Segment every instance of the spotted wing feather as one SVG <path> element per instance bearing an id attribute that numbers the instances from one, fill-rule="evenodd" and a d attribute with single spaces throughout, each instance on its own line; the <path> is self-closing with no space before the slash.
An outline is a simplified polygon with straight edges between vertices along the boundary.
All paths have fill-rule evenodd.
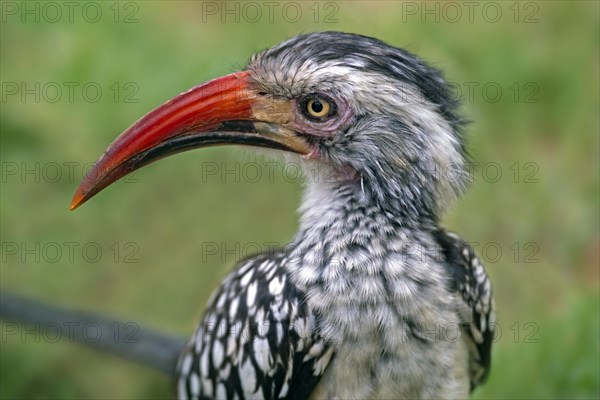
<path id="1" fill-rule="evenodd" d="M 489 375 L 491 359 L 491 349 L 495 328 L 495 313 L 490 280 L 482 264 L 471 246 L 454 233 L 439 230 L 437 237 L 444 257 L 451 271 L 451 288 L 457 292 L 462 300 L 461 314 L 463 318 L 463 333 L 467 338 L 470 350 L 469 359 L 471 390 L 485 381 Z"/>
<path id="2" fill-rule="evenodd" d="M 202 322 L 198 327 L 186 350 L 180 358 L 179 367 L 178 398 L 203 399 L 213 398 L 222 399 L 275 399 L 279 398 L 306 399 L 314 389 L 330 359 L 333 351 L 315 333 L 315 319 L 308 311 L 301 295 L 289 279 L 284 267 L 285 257 L 282 253 L 257 256 L 244 262 L 227 277 L 219 289 L 213 294 Z"/>

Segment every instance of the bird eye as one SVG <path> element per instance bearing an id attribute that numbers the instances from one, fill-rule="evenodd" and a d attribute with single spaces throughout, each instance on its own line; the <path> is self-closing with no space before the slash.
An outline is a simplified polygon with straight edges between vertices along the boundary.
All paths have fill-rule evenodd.
<path id="1" fill-rule="evenodd" d="M 327 115 L 330 110 L 330 106 L 328 102 L 317 98 L 318 99 L 310 99 L 307 103 L 307 112 L 312 116 L 317 118 L 321 118 Z"/>
<path id="2" fill-rule="evenodd" d="M 336 111 L 335 103 L 321 95 L 313 95 L 304 99 L 301 103 L 301 109 L 304 115 L 310 119 L 319 122 L 325 121 L 334 115 Z"/>

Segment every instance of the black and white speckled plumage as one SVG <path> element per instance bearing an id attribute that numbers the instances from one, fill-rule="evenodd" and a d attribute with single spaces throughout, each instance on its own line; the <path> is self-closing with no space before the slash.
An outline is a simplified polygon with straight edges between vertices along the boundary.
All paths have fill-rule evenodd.
<path id="1" fill-rule="evenodd" d="M 488 376 L 494 319 L 490 282 L 474 252 L 458 237 L 439 228 L 439 217 L 462 191 L 467 180 L 464 146 L 456 107 L 439 72 L 407 52 L 368 37 L 334 32 L 324 32 L 299 36 L 252 57 L 248 65 L 253 85 L 265 95 L 292 100 L 313 93 L 325 93 L 345 107 L 349 117 L 333 134 L 312 137 L 321 157 L 302 161 L 307 167 L 307 185 L 300 212 L 300 230 L 290 245 L 275 254 L 260 255 L 241 263 L 227 278 L 210 300 L 204 319 L 180 360 L 179 398 L 463 398 Z"/>
<path id="2" fill-rule="evenodd" d="M 333 349 L 316 335 L 315 318 L 308 310 L 305 302 L 281 264 L 286 262 L 284 252 L 254 257 L 241 263 L 239 268 L 230 274 L 210 300 L 207 311 L 188 348 L 180 360 L 179 394 L 188 393 L 191 398 L 307 398 L 320 378 L 320 374 L 328 364 Z"/>
<path id="3" fill-rule="evenodd" d="M 451 288 L 461 295 L 465 306 L 463 318 L 463 329 L 462 333 L 466 336 L 471 347 L 470 352 L 470 373 L 471 389 L 487 380 L 490 369 L 491 357 L 491 348 L 496 326 L 494 304 L 492 293 L 491 283 L 483 266 L 473 249 L 456 234 L 440 230 L 437 235 L 438 242 L 451 275 Z"/>

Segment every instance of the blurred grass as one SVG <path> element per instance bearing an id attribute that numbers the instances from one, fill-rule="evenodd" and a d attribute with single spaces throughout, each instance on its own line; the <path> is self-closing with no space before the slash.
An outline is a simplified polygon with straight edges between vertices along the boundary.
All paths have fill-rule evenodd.
<path id="1" fill-rule="evenodd" d="M 0 123 L 2 172 L 0 230 L 2 245 L 1 288 L 54 303 L 100 311 L 189 336 L 211 292 L 245 249 L 271 242 L 285 243 L 294 233 L 301 185 L 289 180 L 280 166 L 273 181 L 264 176 L 257 182 L 212 176 L 202 179 L 202 167 L 212 162 L 239 169 L 255 158 L 233 148 L 216 148 L 180 155 L 148 167 L 135 175 L 136 183 L 118 183 L 73 214 L 67 211 L 69 200 L 82 175 L 82 166 L 96 159 L 114 137 L 146 111 L 190 86 L 242 67 L 252 52 L 304 31 L 341 30 L 374 36 L 415 52 L 444 70 L 450 81 L 461 83 L 496 83 L 504 90 L 499 102 L 488 101 L 479 89 L 463 109 L 473 122 L 468 129 L 471 155 L 479 163 L 471 189 L 445 219 L 445 225 L 479 245 L 498 244 L 503 254 L 483 254 L 495 288 L 500 335 L 494 348 L 492 373 L 489 382 L 475 393 L 475 398 L 596 398 L 600 397 L 599 192 L 599 7 L 597 2 L 538 2 L 535 23 L 515 23 L 507 2 L 498 2 L 506 17 L 492 24 L 476 13 L 472 22 L 465 16 L 455 23 L 409 16 L 400 2 L 338 2 L 337 23 L 323 23 L 326 2 L 316 24 L 309 3 L 300 3 L 304 16 L 296 23 L 286 22 L 280 14 L 251 23 L 203 15 L 200 2 L 138 2 L 137 24 L 114 23 L 109 3 L 98 3 L 105 15 L 96 23 L 88 23 L 77 12 L 72 23 L 65 18 L 56 23 L 2 14 L 0 67 L 3 95 Z M 169 398 L 172 389 L 168 380 L 144 369 L 69 343 L 36 342 L 33 336 L 3 335 L 0 344 L 0 398 Z M 55 102 L 6 95 L 6 82 L 31 85 L 52 82 L 97 82 L 104 94 L 96 103 L 85 101 L 76 88 L 73 102 L 64 95 Z M 9 243 L 27 247 L 69 242 L 96 243 L 104 252 L 97 262 L 88 262 L 78 250 L 72 263 L 65 253 L 55 262 L 25 256 L 4 254 Z M 37 162 L 41 168 L 56 163 L 63 165 L 58 182 L 8 174 L 7 167 L 34 168 Z M 136 103 L 115 102 L 109 88 L 114 82 L 137 84 Z M 216 243 L 223 250 L 241 247 L 237 255 L 206 255 L 201 244 Z M 536 103 L 524 103 L 525 83 L 537 84 Z M 503 176 L 495 183 L 480 166 L 499 165 Z M 536 182 L 525 182 L 525 163 L 537 165 Z M 122 262 L 131 241 L 136 246 L 135 263 Z M 79 163 L 72 178 L 67 175 L 66 161 Z M 516 102 L 510 88 L 516 81 L 522 91 Z M 118 243 L 120 252 L 115 263 L 111 244 Z M 519 162 L 517 183 L 510 167 Z M 128 4 L 120 3 L 122 20 Z M 530 263 L 524 257 L 536 248 Z M 517 256 L 510 246 L 515 243 L 520 250 Z"/>

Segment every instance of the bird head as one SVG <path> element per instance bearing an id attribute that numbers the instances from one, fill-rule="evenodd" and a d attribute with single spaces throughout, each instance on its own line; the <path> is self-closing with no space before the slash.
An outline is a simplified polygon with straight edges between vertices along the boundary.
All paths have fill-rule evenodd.
<path id="1" fill-rule="evenodd" d="M 169 155 L 194 148 L 225 144 L 249 145 L 279 150 L 298 155 L 297 160 L 307 166 L 316 166 L 327 172 L 309 176 L 313 184 L 354 189 L 362 198 L 406 214 L 436 216 L 451 203 L 467 181 L 464 148 L 460 133 L 461 121 L 456 112 L 457 105 L 440 73 L 410 53 L 369 37 L 336 32 L 323 32 L 301 35 L 252 56 L 245 69 L 197 86 L 179 95 L 146 114 L 118 137 L 99 159 L 76 191 L 71 204 L 73 210 L 116 180 L 149 163 Z"/>

